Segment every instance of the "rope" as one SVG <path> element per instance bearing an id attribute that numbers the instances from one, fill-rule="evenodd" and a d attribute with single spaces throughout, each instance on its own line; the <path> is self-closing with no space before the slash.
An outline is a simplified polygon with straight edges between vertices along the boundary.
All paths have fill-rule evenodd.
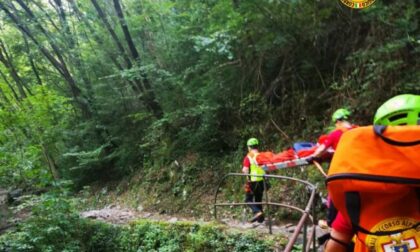
<path id="1" fill-rule="evenodd" d="M 317 161 L 313 161 L 313 163 L 318 170 L 322 173 L 324 177 L 327 177 L 327 175 L 324 171 L 322 167 Z"/>

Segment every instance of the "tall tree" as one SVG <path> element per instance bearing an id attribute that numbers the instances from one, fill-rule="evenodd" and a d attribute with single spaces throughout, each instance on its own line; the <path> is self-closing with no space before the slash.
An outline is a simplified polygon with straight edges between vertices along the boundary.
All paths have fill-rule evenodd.
<path id="1" fill-rule="evenodd" d="M 25 88 L 25 84 L 22 80 L 17 71 L 9 55 L 3 42 L 3 41 L 0 40 L 0 62 L 2 62 L 4 66 L 8 69 L 15 83 L 18 88 L 19 93 L 22 99 L 27 97 L 27 95 L 24 89 Z M 30 89 L 26 87 L 28 91 Z"/>
<path id="2" fill-rule="evenodd" d="M 156 96 L 153 90 L 147 77 L 144 73 L 140 73 L 140 78 L 136 78 L 135 83 L 135 90 L 143 93 L 143 99 L 145 104 L 150 110 L 156 118 L 162 118 L 163 114 L 162 108 L 156 100 Z M 101 19 L 123 57 L 127 65 L 127 69 L 132 69 L 134 65 L 131 60 L 128 56 L 121 42 L 116 33 L 109 22 L 107 17 L 105 13 L 99 5 L 96 0 L 91 0 L 100 18 Z M 116 10 L 118 16 L 127 42 L 131 53 L 132 58 L 140 65 L 140 58 L 129 31 L 125 21 L 119 1 L 114 1 L 114 6 Z"/>
<path id="3" fill-rule="evenodd" d="M 27 35 L 23 34 L 22 35 L 25 45 L 26 53 L 31 66 L 33 72 L 37 80 L 37 82 L 39 85 L 43 85 L 41 77 L 37 68 L 31 52 L 27 37 L 25 36 Z"/>
<path id="4" fill-rule="evenodd" d="M 115 9 L 122 29 L 129 49 L 133 58 L 137 64 L 141 65 L 141 61 L 140 56 L 136 48 L 131 35 L 129 31 L 128 26 L 123 13 L 119 0 L 113 0 Z M 153 90 L 148 78 L 146 74 L 141 70 L 140 74 L 141 80 L 144 86 L 145 97 L 146 103 L 150 108 L 154 114 L 157 118 L 162 118 L 163 114 L 162 108 L 156 100 L 156 96 Z"/>
<path id="5" fill-rule="evenodd" d="M 11 91 L 16 101 L 20 101 L 21 99 L 18 95 L 14 88 L 10 82 L 7 78 L 5 74 L 1 71 L 1 68 L 0 71 L 0 75 L 2 78 L 4 80 Z"/>
<path id="6" fill-rule="evenodd" d="M 39 23 L 35 16 L 26 4 L 21 0 L 16 0 L 29 16 L 31 20 L 33 20 L 38 28 L 47 38 L 48 43 L 49 43 L 56 57 L 47 49 L 43 46 L 41 42 L 37 39 L 32 31 L 14 14 L 10 10 L 3 2 L 0 2 L 0 9 L 2 9 L 12 21 L 18 27 L 20 31 L 26 35 L 37 45 L 39 49 L 43 54 L 64 78 L 68 84 L 76 104 L 78 104 L 82 111 L 84 116 L 89 117 L 91 116 L 91 111 L 90 106 L 87 102 L 83 97 L 82 92 L 76 84 L 76 82 L 65 64 L 64 59 L 58 47 L 54 41 L 44 28 Z M 12 3 L 8 3 L 10 7 L 15 9 Z"/>

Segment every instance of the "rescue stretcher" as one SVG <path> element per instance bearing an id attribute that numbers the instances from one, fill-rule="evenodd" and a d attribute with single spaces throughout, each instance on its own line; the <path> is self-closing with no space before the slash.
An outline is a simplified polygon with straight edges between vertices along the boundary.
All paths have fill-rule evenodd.
<path id="1" fill-rule="evenodd" d="M 308 166 L 309 165 L 314 164 L 317 169 L 326 177 L 327 175 L 324 171 L 321 165 L 316 161 L 308 162 L 308 160 L 304 158 L 297 158 L 297 159 L 280 162 L 263 164 L 260 166 L 266 171 L 272 171 L 298 167 Z"/>
<path id="2" fill-rule="evenodd" d="M 256 160 L 259 166 L 264 170 L 269 172 L 279 170 L 290 168 L 294 168 L 307 166 L 312 164 L 316 166 L 319 171 L 326 177 L 327 176 L 320 164 L 316 161 L 309 161 L 308 158 L 313 154 L 316 149 L 318 145 L 314 143 L 306 142 L 298 142 L 293 144 L 293 147 L 279 153 L 264 152 L 257 156 Z M 328 159 L 332 154 L 333 150 L 329 149 L 326 153 L 322 159 Z"/>
<path id="3" fill-rule="evenodd" d="M 306 166 L 310 164 L 306 159 L 302 158 L 297 158 L 297 159 L 280 162 L 268 164 L 262 164 L 261 167 L 266 171 L 273 171 L 288 168 L 297 167 Z"/>

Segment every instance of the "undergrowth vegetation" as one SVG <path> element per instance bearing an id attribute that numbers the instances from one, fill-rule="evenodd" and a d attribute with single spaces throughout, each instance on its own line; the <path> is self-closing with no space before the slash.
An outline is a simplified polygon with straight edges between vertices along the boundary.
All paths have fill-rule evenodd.
<path id="1" fill-rule="evenodd" d="M 256 137 L 261 141 L 261 150 L 279 152 L 292 146 L 295 141 L 315 141 L 331 124 L 330 115 L 336 108 L 345 107 L 354 112 L 351 120 L 360 125 L 371 124 L 374 112 L 381 103 L 394 95 L 404 93 L 420 94 L 420 50 L 419 1 L 377 1 L 368 8 L 359 10 L 347 8 L 337 0 L 297 0 L 291 1 L 269 0 L 250 1 L 232 0 L 68 0 L 0 0 L 0 186 L 10 191 L 43 192 L 67 180 L 73 192 L 89 199 L 79 207 L 107 205 L 120 200 L 132 208 L 143 206 L 153 210 L 209 217 L 215 188 L 221 177 L 230 172 L 240 172 L 247 138 Z M 3 248 L 26 250 L 99 250 L 100 242 L 105 247 L 124 246 L 128 249 L 157 249 L 152 240 L 162 234 L 165 238 L 156 242 L 169 250 L 187 250 L 195 242 L 194 249 L 220 250 L 217 244 L 201 242 L 201 235 L 185 239 L 169 232 L 169 227 L 151 225 L 150 244 L 129 245 L 127 228 L 94 224 L 80 219 L 69 204 L 58 199 L 49 199 L 34 210 L 33 217 L 14 232 L 1 237 Z M 272 198 L 303 206 L 308 196 L 303 186 L 273 181 Z M 221 198 L 231 201 L 243 201 L 243 181 L 233 180 L 222 184 Z M 309 180 L 325 190 L 323 180 L 313 167 L 305 170 L 284 171 L 284 174 Z M 224 239 L 210 233 L 222 246 L 239 251 L 245 243 L 237 235 Z M 226 216 L 239 217 L 243 212 L 239 209 L 226 209 Z M 291 213 L 279 211 L 277 218 L 296 218 Z"/>
<path id="2" fill-rule="evenodd" d="M 243 234 L 226 230 L 220 226 L 208 224 L 202 225 L 194 223 L 184 222 L 170 224 L 145 220 L 134 222 L 129 225 L 117 226 L 81 218 L 76 211 L 75 205 L 80 202 L 74 199 L 49 195 L 43 195 L 34 205 L 31 217 L 18 225 L 15 231 L 0 236 L 0 251 L 10 252 L 25 251 L 104 251 L 148 251 L 170 252 L 199 251 L 262 251 L 274 251 L 274 246 L 282 246 L 280 237 L 275 240 L 263 240 L 255 234 Z"/>
<path id="3" fill-rule="evenodd" d="M 329 116 L 334 109 L 345 106 L 354 112 L 354 121 L 359 124 L 371 123 L 374 111 L 384 100 L 398 93 L 419 93 L 419 47 L 418 4 L 414 0 L 377 2 L 368 9 L 352 10 L 337 2 L 328 0 L 314 1 L 193 1 L 113 0 L 109 6 L 100 1 L 5 1 L 0 4 L 2 24 L 0 47 L 0 182 L 3 187 L 31 190 L 48 186 L 60 179 L 73 180 L 76 191 L 93 182 L 107 182 L 124 178 L 140 171 L 146 181 L 160 178 L 159 171 L 164 172 L 176 160 L 185 165 L 171 178 L 179 180 L 170 190 L 174 195 L 192 191 L 195 179 L 207 169 L 220 174 L 230 169 L 226 165 L 239 164 L 246 138 L 258 137 L 267 149 L 279 150 L 298 140 L 315 140 L 329 124 Z M 184 162 L 191 157 L 199 162 Z"/>

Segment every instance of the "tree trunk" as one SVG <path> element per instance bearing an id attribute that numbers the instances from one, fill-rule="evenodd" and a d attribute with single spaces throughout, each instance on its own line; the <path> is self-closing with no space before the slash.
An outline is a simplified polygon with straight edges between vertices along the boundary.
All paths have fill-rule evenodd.
<path id="1" fill-rule="evenodd" d="M 42 80 L 37 69 L 32 56 L 27 38 L 25 34 L 22 34 L 23 39 L 24 39 L 26 51 L 28 58 L 29 61 L 33 72 L 37 80 L 37 82 L 39 85 L 43 85 Z"/>
<path id="2" fill-rule="evenodd" d="M 17 94 L 10 82 L 8 80 L 5 74 L 0 70 L 0 75 L 4 80 L 8 86 L 10 90 L 11 90 L 13 95 L 17 102 L 19 102 L 21 100 L 19 96 Z"/>
<path id="3" fill-rule="evenodd" d="M 161 106 L 156 102 L 154 93 L 151 89 L 146 75 L 142 74 L 141 76 L 143 81 L 138 79 L 134 81 L 135 85 L 132 88 L 137 92 L 143 92 L 143 101 L 152 113 L 158 118 L 162 118 L 163 114 Z M 105 14 L 101 8 L 96 0 L 91 0 L 97 12 L 99 17 L 102 21 L 116 44 L 118 49 L 122 55 L 126 62 L 128 70 L 134 66 L 126 53 L 124 48 L 121 42 L 112 28 Z M 131 53 L 131 57 L 139 63 L 140 59 L 139 55 L 135 47 L 130 34 L 123 15 L 121 7 L 118 2 L 114 2 L 114 7 L 116 8 L 117 14 L 119 17 L 120 23 L 122 22 L 123 31 L 125 35 Z"/>
<path id="4" fill-rule="evenodd" d="M 132 64 L 126 53 L 124 48 L 118 37 L 115 32 L 112 28 L 105 14 L 99 5 L 96 0 L 91 0 L 91 1 L 95 8 L 97 12 L 99 17 L 102 21 L 113 39 L 117 47 L 126 63 L 128 68 L 132 68 Z"/>
<path id="5" fill-rule="evenodd" d="M 41 4 L 42 3 L 40 3 L 36 1 L 32 1 L 32 2 L 47 18 L 52 26 L 53 27 L 54 27 L 56 31 L 60 31 L 60 30 L 57 25 L 47 12 L 45 11 Z"/>
<path id="6" fill-rule="evenodd" d="M 36 17 L 26 4 L 21 0 L 16 0 L 19 4 L 25 11 L 28 15 L 35 23 L 37 27 L 46 37 L 49 44 L 53 50 L 57 58 L 62 71 L 63 75 L 66 79 L 69 84 L 74 97 L 80 100 L 79 98 L 81 94 L 81 90 L 76 86 L 76 83 L 73 77 L 67 67 L 63 57 L 61 51 L 57 45 L 55 44 L 54 40 L 38 21 Z M 32 37 L 35 39 L 34 35 Z M 29 29 L 26 30 L 29 31 Z"/>
<path id="7" fill-rule="evenodd" d="M 133 59 L 140 65 L 141 63 L 140 56 L 135 46 L 131 35 L 128 28 L 119 0 L 113 0 L 114 6 L 122 29 L 129 49 L 131 53 Z M 143 89 L 145 93 L 145 102 L 146 104 L 154 114 L 156 118 L 162 118 L 163 114 L 163 111 L 160 105 L 156 100 L 155 94 L 151 86 L 147 76 L 145 73 L 141 72 L 141 81 L 144 85 Z"/>
<path id="8" fill-rule="evenodd" d="M 76 2 L 73 0 L 69 0 L 73 10 L 76 13 L 78 20 L 84 23 L 96 42 L 103 48 L 104 47 L 104 43 L 103 39 L 99 36 L 98 36 L 96 31 L 95 30 L 86 19 L 84 15 L 80 11 L 77 6 Z M 117 55 L 109 52 L 110 51 L 106 50 L 105 51 L 108 57 L 114 64 L 117 68 L 117 69 L 122 70 L 124 69 L 117 59 Z"/>
<path id="9" fill-rule="evenodd" d="M 45 30 L 43 26 L 39 23 L 37 18 L 29 8 L 23 1 L 24 0 L 15 0 L 25 11 L 30 18 L 36 25 L 36 26 L 47 39 L 48 42 L 62 66 L 62 70 L 67 73 L 71 76 L 68 70 L 65 62 L 60 49 L 55 43 L 53 38 L 51 38 L 50 34 Z"/>
<path id="10" fill-rule="evenodd" d="M 34 36 L 30 31 L 27 26 L 26 26 L 19 21 L 18 17 L 13 14 L 8 8 L 6 8 L 4 4 L 0 2 L 0 8 L 4 11 L 5 11 L 7 15 L 16 25 L 19 30 L 30 38 L 37 46 L 44 55 L 63 77 L 65 77 L 62 68 L 63 67 L 60 62 L 56 59 L 54 57 Z"/>
<path id="11" fill-rule="evenodd" d="M 138 60 L 140 57 L 138 52 L 135 46 L 130 33 L 122 10 L 121 7 L 119 0 L 113 0 L 115 10 L 119 19 L 119 22 L 121 26 L 123 32 L 127 43 L 132 56 L 135 60 Z"/>
<path id="12" fill-rule="evenodd" d="M 0 3 L 0 9 L 6 12 L 7 16 L 13 21 L 21 32 L 25 34 L 36 44 L 39 49 L 50 62 L 64 78 L 67 82 L 69 86 L 70 90 L 75 101 L 77 103 L 85 117 L 91 117 L 90 105 L 86 101 L 82 96 L 81 91 L 76 84 L 76 83 L 66 66 L 60 53 L 57 47 L 39 23 L 37 23 L 37 27 L 47 36 L 50 45 L 57 56 L 58 60 L 38 41 L 27 26 L 20 22 L 18 17 L 11 12 L 1 1 Z M 26 5 L 20 0 L 16 0 L 25 10 L 32 19 L 36 18 Z"/>
<path id="13" fill-rule="evenodd" d="M 94 101 L 93 89 L 90 81 L 85 70 L 85 68 L 81 59 L 80 51 L 76 46 L 77 44 L 75 38 L 71 32 L 69 23 L 66 17 L 66 14 L 61 0 L 54 0 L 60 21 L 62 29 L 64 30 L 64 34 L 65 40 L 69 47 L 69 51 L 75 52 L 71 54 L 70 53 L 69 57 L 73 64 L 71 65 L 77 66 L 77 69 L 86 87 L 89 104 L 92 104 L 93 99 Z"/>
<path id="14" fill-rule="evenodd" d="M 6 68 L 7 68 L 15 83 L 18 88 L 19 94 L 20 94 L 20 98 L 26 98 L 27 96 L 23 86 L 23 82 L 18 74 L 16 70 L 10 61 L 10 59 L 7 54 L 6 49 L 2 41 L 0 39 L 0 63 L 1 61 Z"/>
<path id="15" fill-rule="evenodd" d="M 0 93 L 6 103 L 10 103 L 9 99 L 7 97 L 2 89 L 0 87 Z"/>
<path id="16" fill-rule="evenodd" d="M 60 175 L 56 165 L 55 161 L 51 155 L 49 153 L 47 149 L 44 144 L 41 144 L 41 147 L 43 152 L 44 158 L 45 158 L 49 168 L 52 176 L 54 180 L 58 180 L 60 179 Z"/>

